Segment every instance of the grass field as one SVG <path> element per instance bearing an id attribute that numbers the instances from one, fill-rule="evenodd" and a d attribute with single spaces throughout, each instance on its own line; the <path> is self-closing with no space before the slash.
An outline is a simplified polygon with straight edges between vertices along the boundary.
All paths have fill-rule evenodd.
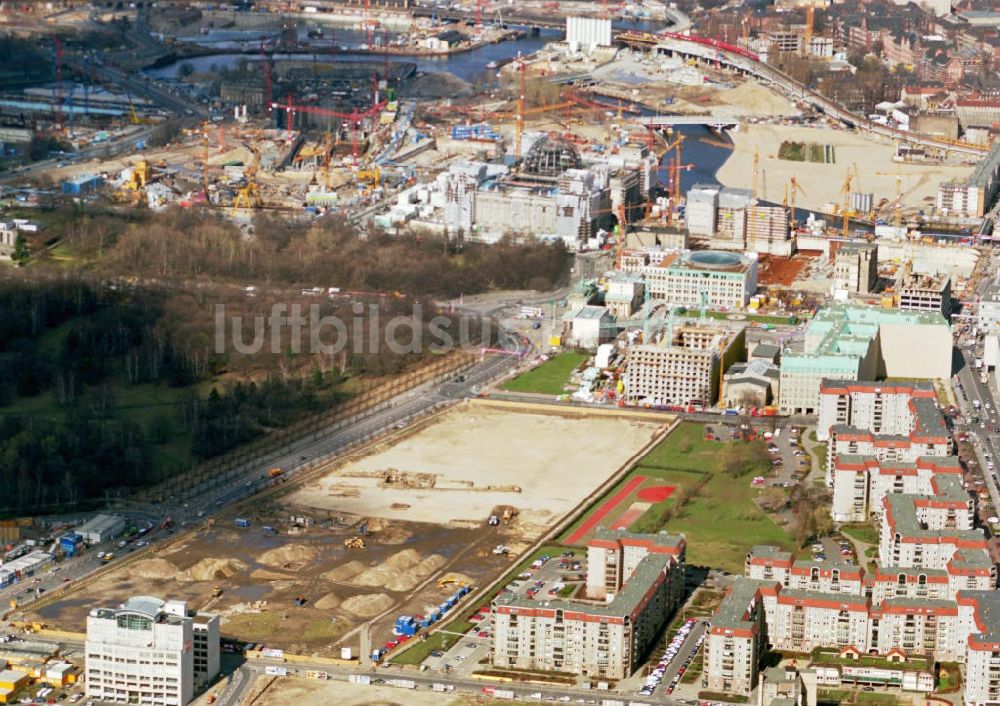
<path id="1" fill-rule="evenodd" d="M 753 447 L 764 442 L 727 442 L 705 441 L 703 424 L 683 423 L 640 461 L 638 466 L 604 496 L 582 517 L 570 527 L 560 540 L 565 542 L 599 509 L 623 490 L 637 475 L 647 479 L 638 489 L 660 485 L 692 488 L 707 476 L 707 481 L 701 492 L 664 523 L 660 519 L 662 509 L 674 502 L 673 498 L 654 505 L 630 527 L 631 531 L 654 532 L 664 529 L 673 533 L 683 532 L 687 539 L 687 560 L 690 564 L 707 566 L 742 573 L 744 553 L 755 544 L 773 544 L 790 550 L 794 548 L 791 537 L 754 503 L 759 490 L 749 484 L 754 474 L 767 474 L 771 468 L 766 458 L 755 460 L 760 453 Z M 734 461 L 749 459 L 755 464 L 751 470 L 735 479 L 726 473 L 726 465 Z M 632 498 L 627 498 L 601 520 L 602 526 L 610 526 L 628 507 Z"/>
<path id="2" fill-rule="evenodd" d="M 407 649 L 398 655 L 391 658 L 392 663 L 411 665 L 419 665 L 435 650 L 445 651 L 455 644 L 461 636 L 452 633 L 438 632 L 429 636 L 427 640 L 417 640 Z"/>
<path id="3" fill-rule="evenodd" d="M 529 371 L 509 381 L 501 387 L 505 390 L 515 392 L 537 393 L 551 395 L 558 395 L 562 394 L 572 372 L 588 359 L 588 355 L 576 352 L 568 351 L 561 353 Z"/>
<path id="4" fill-rule="evenodd" d="M 878 529 L 870 523 L 863 524 L 845 525 L 841 527 L 841 532 L 851 538 L 857 541 L 877 546 L 879 541 Z"/>

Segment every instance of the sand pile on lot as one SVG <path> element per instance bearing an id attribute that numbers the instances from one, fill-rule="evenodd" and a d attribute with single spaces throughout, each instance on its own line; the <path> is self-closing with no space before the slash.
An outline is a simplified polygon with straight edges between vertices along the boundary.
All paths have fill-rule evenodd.
<path id="1" fill-rule="evenodd" d="M 266 565 L 280 567 L 292 564 L 296 564 L 307 563 L 314 560 L 318 554 L 318 550 L 313 547 L 300 544 L 290 544 L 264 552 L 258 559 L 259 562 Z"/>
<path id="2" fill-rule="evenodd" d="M 168 579 L 177 578 L 179 572 L 176 566 L 167 560 L 159 558 L 154 558 L 139 562 L 136 566 L 132 568 L 130 573 L 137 577 L 147 579 Z"/>
<path id="3" fill-rule="evenodd" d="M 193 581 L 205 581 L 230 578 L 240 572 L 245 571 L 249 568 L 247 564 L 239 560 L 214 558 L 205 558 L 177 576 L 178 580 Z"/>
<path id="4" fill-rule="evenodd" d="M 391 591 L 409 591 L 426 578 L 443 566 L 447 561 L 442 555 L 434 554 L 427 557 L 409 571 L 400 574 L 385 584 L 385 588 Z"/>
<path id="5" fill-rule="evenodd" d="M 336 608 L 341 605 L 341 600 L 335 593 L 328 593 L 320 598 L 314 603 L 314 607 L 320 610 L 331 610 Z"/>
<path id="6" fill-rule="evenodd" d="M 796 114 L 800 112 L 792 106 L 787 99 L 777 94 L 766 87 L 754 82 L 746 82 L 732 89 L 719 91 L 717 97 L 723 103 L 742 109 L 743 114 L 754 115 L 787 115 Z"/>
<path id="7" fill-rule="evenodd" d="M 348 581 L 367 569 L 366 565 L 356 559 L 352 561 L 337 567 L 321 575 L 321 578 L 330 581 L 339 582 Z"/>
<path id="8" fill-rule="evenodd" d="M 250 575 L 251 580 L 260 581 L 277 581 L 293 579 L 294 577 L 290 574 L 263 569 L 259 569 L 252 572 Z"/>
<path id="9" fill-rule="evenodd" d="M 340 608 L 359 617 L 373 617 L 383 612 L 391 607 L 395 603 L 391 597 L 386 594 L 366 594 L 351 597 L 341 603 Z"/>
<path id="10" fill-rule="evenodd" d="M 420 564 L 421 560 L 419 553 L 412 549 L 406 549 L 392 555 L 379 565 L 368 569 L 353 578 L 351 582 L 357 585 L 375 587 L 384 586 L 388 583 L 408 574 L 409 570 Z"/>

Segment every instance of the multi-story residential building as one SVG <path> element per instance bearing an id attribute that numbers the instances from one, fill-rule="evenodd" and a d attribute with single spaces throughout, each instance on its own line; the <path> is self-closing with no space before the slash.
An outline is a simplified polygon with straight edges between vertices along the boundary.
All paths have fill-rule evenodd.
<path id="1" fill-rule="evenodd" d="M 952 342 L 949 324 L 939 313 L 894 310 L 854 305 L 838 305 L 820 310 L 806 328 L 803 352 L 786 351 L 782 358 L 780 386 L 780 409 L 785 414 L 801 413 L 812 414 L 817 413 L 821 380 L 873 380 L 886 377 L 900 377 L 922 379 L 949 379 L 951 371 Z M 919 356 L 911 355 L 917 348 L 923 353 Z"/>
<path id="2" fill-rule="evenodd" d="M 965 706 L 989 706 L 1000 702 L 1000 591 L 964 591 L 957 600 L 961 625 L 968 628 L 967 649 L 965 655 Z"/>
<path id="3" fill-rule="evenodd" d="M 794 560 L 792 553 L 770 545 L 754 545 L 746 555 L 744 567 L 745 576 L 751 579 L 762 581 L 776 582 L 784 586 L 788 586 L 791 570 Z"/>
<path id="4" fill-rule="evenodd" d="M 936 404 L 936 392 L 932 383 L 923 381 L 903 383 L 883 383 L 863 381 L 823 380 L 821 384 L 817 422 L 817 440 L 827 440 L 830 436 L 830 429 L 836 425 L 848 426 L 880 434 L 908 435 L 915 430 L 921 433 L 947 434 L 947 430 Z"/>
<path id="5" fill-rule="evenodd" d="M 721 372 L 740 359 L 745 351 L 745 326 L 729 322 L 710 320 L 702 322 L 693 320 L 685 322 L 670 322 L 659 340 L 630 347 L 627 351 L 625 370 L 622 376 L 624 400 L 631 404 L 712 406 L 719 398 Z"/>
<path id="6" fill-rule="evenodd" d="M 758 261 L 756 253 L 738 253 L 709 250 L 703 251 L 685 251 L 665 252 L 657 264 L 642 265 L 640 261 L 630 260 L 623 262 L 624 271 L 643 276 L 651 299 L 675 305 L 694 307 L 705 305 L 718 309 L 743 310 L 757 289 L 757 273 Z"/>
<path id="7" fill-rule="evenodd" d="M 894 384 L 825 380 L 821 383 L 817 438 L 828 441 L 826 480 L 833 491 L 831 514 L 836 521 L 864 521 L 881 506 L 887 493 L 933 493 L 933 477 L 944 474 L 961 477 L 961 469 L 956 459 L 950 455 L 953 448 L 949 432 L 936 403 L 936 395 L 933 385 L 922 382 Z"/>
<path id="8" fill-rule="evenodd" d="M 756 686 L 759 678 L 761 659 L 769 641 L 764 604 L 765 596 L 775 596 L 779 587 L 775 582 L 741 578 L 732 584 L 729 592 L 708 624 L 703 651 L 703 668 L 702 687 L 713 691 L 748 696 Z"/>
<path id="9" fill-rule="evenodd" d="M 493 662 L 497 667 L 561 671 L 604 679 L 620 679 L 631 675 L 659 636 L 666 621 L 678 606 L 683 595 L 685 552 L 685 537 L 663 533 L 648 535 L 616 531 L 598 531 L 588 544 L 588 557 L 586 598 L 535 600 L 501 595 L 493 601 Z"/>
<path id="10" fill-rule="evenodd" d="M 133 597 L 116 609 L 94 608 L 88 617 L 85 656 L 86 696 L 91 699 L 119 702 L 161 704 L 165 706 L 183 706 L 192 700 L 196 683 L 206 682 L 217 674 L 219 666 L 219 618 L 215 615 L 189 613 L 184 601 L 165 601 L 149 597 Z"/>

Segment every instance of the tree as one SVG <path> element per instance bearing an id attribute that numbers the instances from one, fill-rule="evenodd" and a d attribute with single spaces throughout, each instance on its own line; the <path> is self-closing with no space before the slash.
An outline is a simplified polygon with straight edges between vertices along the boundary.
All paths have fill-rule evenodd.
<path id="1" fill-rule="evenodd" d="M 15 247 L 11 259 L 19 266 L 26 264 L 30 256 L 29 248 L 26 240 L 22 234 L 18 233 L 15 243 Z"/>

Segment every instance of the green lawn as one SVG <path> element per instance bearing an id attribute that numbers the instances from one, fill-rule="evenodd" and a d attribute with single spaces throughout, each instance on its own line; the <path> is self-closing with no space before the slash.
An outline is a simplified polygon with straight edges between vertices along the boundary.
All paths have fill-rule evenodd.
<path id="1" fill-rule="evenodd" d="M 561 353 L 529 371 L 503 384 L 502 389 L 514 392 L 537 393 L 551 395 L 559 395 L 564 392 L 563 388 L 567 383 L 571 373 L 589 358 L 587 354 L 570 351 Z"/>
<path id="2" fill-rule="evenodd" d="M 655 505 L 632 526 L 636 531 L 653 532 L 663 529 L 673 533 L 684 532 L 687 538 L 687 560 L 689 564 L 707 566 L 742 573 L 745 553 L 755 544 L 773 544 L 789 550 L 794 549 L 791 537 L 753 502 L 759 491 L 750 485 L 751 477 L 769 472 L 769 460 L 758 451 L 764 442 L 721 442 L 704 440 L 704 425 L 686 422 L 681 424 L 640 462 L 633 472 L 593 506 L 599 507 L 635 474 L 655 478 L 665 485 L 693 486 L 704 473 L 710 477 L 701 493 L 680 510 L 679 514 L 662 525 L 652 522 L 660 505 Z M 725 473 L 727 463 L 751 460 L 756 466 L 736 479 Z M 583 522 L 582 518 L 564 534 L 564 540 Z"/>
<path id="3" fill-rule="evenodd" d="M 879 542 L 878 530 L 870 523 L 856 524 L 845 525 L 841 527 L 841 532 L 847 536 L 857 541 L 877 546 Z"/>
<path id="4" fill-rule="evenodd" d="M 406 650 L 390 659 L 392 663 L 411 665 L 419 665 L 435 650 L 446 651 L 460 639 L 460 635 L 442 632 L 432 633 L 426 640 L 416 639 Z"/>

